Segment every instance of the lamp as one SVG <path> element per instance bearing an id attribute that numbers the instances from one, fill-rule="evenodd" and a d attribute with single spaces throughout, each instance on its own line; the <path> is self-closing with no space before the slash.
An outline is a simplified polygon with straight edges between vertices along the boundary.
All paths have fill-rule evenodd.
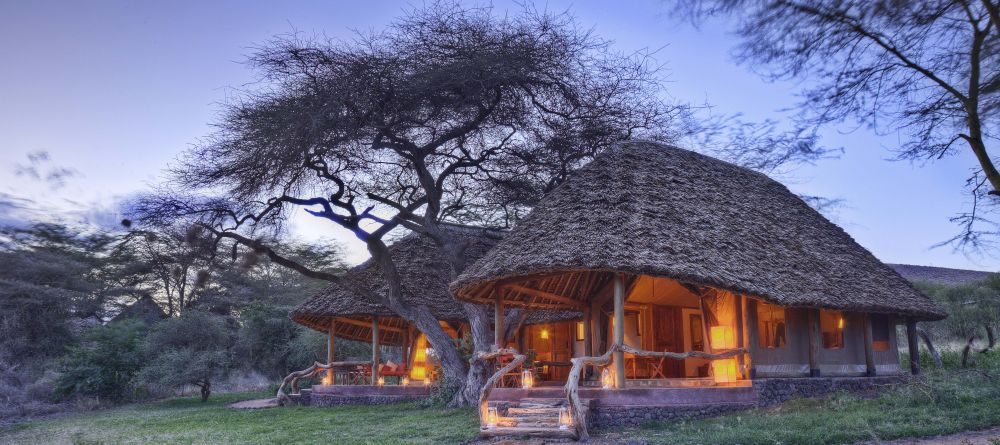
<path id="1" fill-rule="evenodd" d="M 566 407 L 562 407 L 559 412 L 559 430 L 567 430 L 573 423 L 572 418 L 569 411 Z"/>
<path id="2" fill-rule="evenodd" d="M 496 407 L 491 407 L 487 409 L 485 421 L 487 428 L 492 429 L 496 428 L 499 418 L 498 411 Z"/>
<path id="3" fill-rule="evenodd" d="M 601 383 L 603 389 L 610 389 L 614 387 L 614 379 L 611 372 L 609 368 L 605 367 L 602 371 L 601 376 Z"/>
<path id="4" fill-rule="evenodd" d="M 843 329 L 845 324 L 845 321 L 843 317 L 840 317 L 838 321 L 838 329 Z"/>
<path id="5" fill-rule="evenodd" d="M 729 359 L 723 359 L 712 361 L 712 368 L 714 380 L 717 383 L 726 383 L 735 382 L 737 379 L 737 360 L 733 358 Z"/>
<path id="6" fill-rule="evenodd" d="M 424 386 L 430 386 L 431 384 L 431 379 L 428 377 L 423 380 L 424 384 Z"/>
<path id="7" fill-rule="evenodd" d="M 410 378 L 405 376 L 401 379 L 401 385 L 404 386 L 408 386 L 410 383 Z"/>
<path id="8" fill-rule="evenodd" d="M 543 339 L 549 339 L 549 333 L 547 329 L 548 328 L 543 328 L 540 333 L 540 338 Z"/>
<path id="9" fill-rule="evenodd" d="M 384 377 L 378 377 L 377 382 L 377 386 L 384 386 L 385 382 L 385 381 Z"/>
<path id="10" fill-rule="evenodd" d="M 521 386 L 526 389 L 533 387 L 534 383 L 533 373 L 529 370 L 526 369 L 522 371 Z"/>
<path id="11" fill-rule="evenodd" d="M 712 347 L 716 349 L 732 349 L 736 347 L 734 327 L 722 325 L 724 326 L 712 326 L 710 329 L 710 342 Z"/>
<path id="12" fill-rule="evenodd" d="M 412 378 L 416 380 L 421 380 L 426 378 L 426 366 L 419 365 L 412 368 L 411 374 Z"/>

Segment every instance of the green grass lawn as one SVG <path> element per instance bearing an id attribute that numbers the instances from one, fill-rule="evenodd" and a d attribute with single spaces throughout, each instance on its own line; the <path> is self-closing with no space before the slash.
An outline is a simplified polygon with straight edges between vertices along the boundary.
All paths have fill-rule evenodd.
<path id="1" fill-rule="evenodd" d="M 328 444 L 399 443 L 462 443 L 476 438 L 478 424 L 474 409 L 425 408 L 413 403 L 378 406 L 355 406 L 332 408 L 293 407 L 250 411 L 229 409 L 226 405 L 235 401 L 269 396 L 265 394 L 214 395 L 207 404 L 190 397 L 135 405 L 59 419 L 33 422 L 0 430 L 0 443 L 75 443 L 79 444 L 126 443 L 324 443 Z M 634 428 L 592 431 L 593 437 L 602 442 L 637 440 L 652 443 L 692 444 L 839 444 L 867 440 L 931 436 L 1000 426 L 1000 354 L 993 354 L 987 367 L 976 370 L 932 370 L 922 380 L 885 393 L 876 399 L 863 399 L 841 394 L 818 400 L 794 400 L 775 408 L 745 411 L 717 418 L 680 422 L 655 422 Z"/>
<path id="2" fill-rule="evenodd" d="M 204 404 L 196 398 L 184 398 L 152 403 L 134 405 L 61 419 L 34 422 L 0 430 L 0 443 L 144 444 L 305 443 L 341 444 L 426 443 L 459 443 L 475 438 L 479 429 L 474 409 L 425 408 L 410 403 L 379 406 L 355 406 L 331 408 L 298 407 L 260 410 L 231 410 L 225 406 L 235 401 L 266 397 L 270 394 L 226 394 L 213 397 Z"/>

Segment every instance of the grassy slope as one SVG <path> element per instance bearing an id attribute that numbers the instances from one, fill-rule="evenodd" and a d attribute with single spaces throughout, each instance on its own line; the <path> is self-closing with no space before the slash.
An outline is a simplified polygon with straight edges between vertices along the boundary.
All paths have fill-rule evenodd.
<path id="1" fill-rule="evenodd" d="M 194 398 L 175 399 L 162 402 L 135 405 L 63 419 L 30 423 L 0 431 L 0 443 L 150 444 L 165 443 L 333 443 L 341 444 L 390 443 L 455 443 L 476 437 L 478 424 L 473 410 L 422 408 L 413 404 L 327 408 L 313 408 L 303 407 L 246 411 L 225 408 L 227 404 L 239 400 L 267 397 L 263 394 L 235 394 L 215 396 L 205 404 Z"/>
<path id="2" fill-rule="evenodd" d="M 225 405 L 237 400 L 265 397 L 261 394 L 216 395 L 205 405 L 192 398 L 136 405 L 63 419 L 36 422 L 0 430 L 0 443 L 341 443 L 460 443 L 477 437 L 477 425 L 474 410 L 423 408 L 414 404 L 320 408 L 303 407 L 248 411 L 227 409 Z M 877 399 L 865 400 L 842 394 L 820 400 L 793 400 L 778 408 L 747 411 L 721 417 L 685 422 L 654 422 L 640 427 L 594 432 L 597 438 L 613 441 L 635 439 L 656 443 L 697 444 L 839 444 L 866 440 L 939 435 L 1000 426 L 1000 352 L 981 357 L 980 369 L 931 371 L 922 381 L 885 393 Z"/>

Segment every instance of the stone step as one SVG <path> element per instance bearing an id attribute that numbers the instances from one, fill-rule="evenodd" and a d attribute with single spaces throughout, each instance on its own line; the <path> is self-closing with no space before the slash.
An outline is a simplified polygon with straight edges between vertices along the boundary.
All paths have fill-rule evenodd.
<path id="1" fill-rule="evenodd" d="M 513 427 L 499 426 L 495 428 L 485 428 L 481 429 L 481 435 L 488 437 L 503 437 L 507 436 L 516 437 L 522 437 L 526 436 L 531 437 L 562 438 L 575 439 L 575 431 L 571 429 L 561 429 L 557 427 L 523 427 L 517 426 Z"/>
<path id="2" fill-rule="evenodd" d="M 524 398 L 519 401 L 518 405 L 522 408 L 550 408 L 566 406 L 569 402 L 564 398 Z"/>
<path id="3" fill-rule="evenodd" d="M 531 408 L 515 407 L 507 409 L 507 414 L 510 416 L 518 416 L 522 417 L 527 416 L 558 416 L 562 408 L 560 407 Z"/>

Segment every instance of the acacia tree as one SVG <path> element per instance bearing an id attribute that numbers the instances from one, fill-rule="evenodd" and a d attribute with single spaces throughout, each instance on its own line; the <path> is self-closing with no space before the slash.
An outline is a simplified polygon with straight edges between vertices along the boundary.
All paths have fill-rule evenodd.
<path id="1" fill-rule="evenodd" d="M 361 35 L 349 42 L 290 37 L 273 40 L 260 47 L 248 61 L 261 73 L 261 83 L 227 106 L 214 135 L 190 151 L 174 173 L 175 189 L 139 200 L 132 212 L 146 224 L 175 224 L 178 219 L 193 219 L 215 237 L 215 244 L 232 243 L 234 257 L 241 248 L 313 278 L 338 282 L 386 306 L 421 329 L 440 356 L 446 382 L 457 390 L 453 405 L 474 404 L 486 376 L 482 364 L 470 367 L 427 307 L 407 301 L 386 239 L 395 230 L 412 231 L 431 239 L 446 253 L 453 277 L 465 270 L 467 241 L 441 226 L 449 222 L 506 226 L 578 166 L 620 141 L 636 138 L 668 140 L 688 130 L 686 108 L 663 101 L 655 67 L 646 56 L 617 54 L 606 41 L 578 28 L 569 15 L 541 13 L 528 8 L 519 14 L 496 17 L 490 9 L 467 9 L 447 2 L 413 9 L 380 33 Z M 388 292 L 375 294 L 367 283 L 349 282 L 334 274 L 314 269 L 272 248 L 264 239 L 282 230 L 284 220 L 297 208 L 353 232 L 384 271 Z M 487 308 L 463 303 L 475 351 L 489 350 L 492 342 Z M 795 143 L 779 154 L 800 153 L 807 157 L 818 155 L 810 143 Z M 505 330 L 510 333 L 519 316 L 510 316 Z M 759 161 L 766 157 L 760 152 L 747 158 Z"/>
<path id="2" fill-rule="evenodd" d="M 973 195 L 972 209 L 952 219 L 962 226 L 961 233 L 945 243 L 960 248 L 981 248 L 996 242 L 999 227 L 986 216 L 995 211 L 1000 200 L 1000 176 L 991 152 L 996 142 L 996 127 L 1000 120 L 1000 6 L 996 0 L 941 0 L 907 1 L 869 0 L 701 0 L 678 2 L 680 9 L 698 20 L 710 16 L 724 16 L 735 20 L 741 41 L 735 54 L 738 61 L 750 65 L 770 80 L 785 79 L 805 80 L 798 108 L 805 123 L 816 126 L 853 119 L 869 125 L 878 132 L 902 134 L 897 157 L 908 160 L 934 160 L 967 148 L 974 154 L 978 164 L 966 183 Z"/>
<path id="3" fill-rule="evenodd" d="M 450 4 L 434 4 L 414 9 L 380 33 L 360 35 L 350 42 L 307 40 L 295 36 L 273 40 L 259 48 L 249 61 L 262 75 L 261 85 L 227 106 L 214 136 L 189 152 L 174 174 L 180 190 L 139 201 L 133 209 L 140 220 L 151 224 L 174 222 L 179 217 L 194 218 L 217 238 L 249 249 L 311 277 L 338 282 L 339 276 L 312 269 L 280 254 L 261 241 L 259 234 L 280 229 L 286 216 L 297 207 L 352 231 L 384 270 L 389 291 L 385 294 L 371 292 L 365 283 L 346 283 L 416 324 L 439 354 L 447 382 L 458 387 L 454 404 L 474 403 L 485 375 L 483 369 L 470 369 L 428 308 L 403 299 L 400 279 L 386 245 L 387 234 L 400 227 L 432 238 L 446 253 L 455 276 L 466 267 L 465 242 L 442 229 L 441 222 L 495 223 L 506 219 L 538 192 L 525 191 L 554 182 L 551 177 L 618 141 L 638 136 L 660 139 L 677 109 L 658 99 L 658 87 L 647 59 L 614 54 L 607 43 L 577 28 L 571 17 L 531 11 L 499 18 L 488 9 L 468 9 Z M 492 342 L 486 307 L 464 303 L 475 350 L 487 350 Z M 222 191 L 213 198 L 195 198 L 207 191 Z"/>

